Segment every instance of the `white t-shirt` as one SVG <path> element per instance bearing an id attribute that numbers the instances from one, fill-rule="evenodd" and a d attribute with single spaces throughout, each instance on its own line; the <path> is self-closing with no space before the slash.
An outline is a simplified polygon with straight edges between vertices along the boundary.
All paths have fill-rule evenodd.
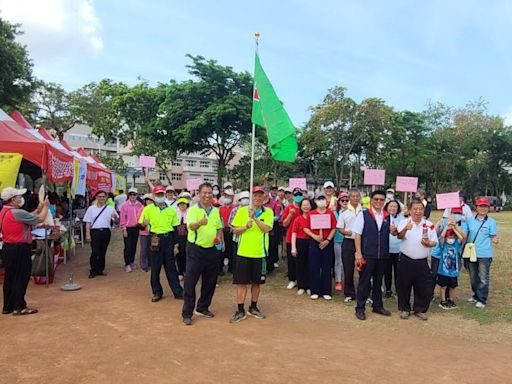
<path id="1" fill-rule="evenodd" d="M 341 213 L 337 221 L 337 226 L 335 226 L 339 229 L 343 229 L 352 231 L 352 235 L 351 236 L 343 235 L 348 239 L 354 239 L 355 236 L 353 226 L 355 222 L 356 217 L 361 216 L 363 216 L 362 211 L 362 209 L 359 210 L 357 214 L 353 210 L 349 209 L 347 209 Z"/>
<path id="2" fill-rule="evenodd" d="M 352 229 L 353 233 L 358 233 L 356 234 L 362 235 L 362 234 L 364 227 L 365 222 L 364 218 L 364 214 L 360 213 L 360 214 L 356 216 L 352 225 Z M 378 212 L 374 211 L 373 211 L 379 231 L 380 231 L 384 218 L 384 213 L 382 210 L 380 214 Z"/>
<path id="3" fill-rule="evenodd" d="M 428 257 L 431 248 L 425 246 L 421 244 L 423 233 L 423 224 L 426 224 L 428 228 L 428 239 L 431 241 L 438 242 L 438 237 L 433 224 L 429 221 L 424 219 L 417 225 L 413 222 L 411 218 L 409 218 L 398 223 L 398 232 L 400 232 L 411 222 L 413 226 L 412 229 L 407 231 L 400 245 L 400 252 L 412 259 L 423 259 Z"/>
<path id="4" fill-rule="evenodd" d="M 117 216 L 118 216 L 115 210 L 112 206 L 108 206 L 103 210 L 104 206 L 100 207 L 94 204 L 89 207 L 86 212 L 83 219 L 84 222 L 87 222 L 92 224 L 95 219 L 94 225 L 91 226 L 91 229 L 111 228 L 111 222 L 113 212 Z M 97 215 L 101 212 L 100 216 Z"/>

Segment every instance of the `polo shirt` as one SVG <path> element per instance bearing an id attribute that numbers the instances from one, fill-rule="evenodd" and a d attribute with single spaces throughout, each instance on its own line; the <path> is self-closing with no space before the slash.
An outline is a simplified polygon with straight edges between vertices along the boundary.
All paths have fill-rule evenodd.
<path id="1" fill-rule="evenodd" d="M 400 252 L 404 254 L 408 257 L 415 260 L 424 259 L 428 257 L 430 250 L 431 249 L 421 244 L 423 233 L 423 224 L 427 225 L 428 229 L 428 239 L 437 243 L 438 241 L 438 236 L 432 223 L 428 220 L 422 219 L 420 223 L 416 225 L 410 218 L 407 220 L 403 220 L 397 224 L 398 232 L 401 232 L 411 221 L 413 225 L 412 229 L 407 231 L 400 245 Z"/>
<path id="2" fill-rule="evenodd" d="M 146 219 L 149 223 L 149 229 L 151 233 L 160 234 L 164 234 L 169 232 L 174 231 L 174 227 L 179 225 L 179 222 L 176 211 L 174 207 L 165 206 L 161 208 L 156 204 L 150 204 L 144 208 L 140 216 L 139 220 L 139 224 L 142 224 Z"/>
<path id="3" fill-rule="evenodd" d="M 357 215 L 355 219 L 352 227 L 352 231 L 357 234 L 362 235 L 364 227 L 365 222 L 364 217 L 364 215 Z M 371 207 L 368 209 L 372 209 L 378 229 L 380 232 L 384 218 L 384 213 L 383 209 L 379 214 L 376 210 L 375 212 Z"/>
<path id="4" fill-rule="evenodd" d="M 99 207 L 95 204 L 92 204 L 87 210 L 84 216 L 83 221 L 91 224 L 91 229 L 110 229 L 111 227 L 112 213 L 118 216 L 113 206 L 107 204 L 106 206 Z"/>
<path id="5" fill-rule="evenodd" d="M 234 208 L 234 205 L 232 204 L 228 205 L 222 205 L 219 209 L 220 214 L 223 221 L 224 228 L 228 228 L 229 226 L 229 219 Z"/>
<path id="6" fill-rule="evenodd" d="M 260 229 L 254 221 L 251 228 L 245 230 L 239 237 L 237 254 L 242 257 L 255 258 L 265 258 L 268 252 L 269 242 L 269 236 Z M 231 225 L 234 227 L 245 227 L 249 220 L 249 206 L 242 206 L 237 211 L 232 221 Z M 258 218 L 262 222 L 272 228 L 274 219 L 274 213 L 272 209 L 268 208 L 264 208 Z"/>
<path id="7" fill-rule="evenodd" d="M 188 209 L 187 216 L 187 222 L 188 234 L 187 238 L 188 242 L 192 243 L 204 248 L 210 248 L 214 246 L 214 241 L 217 236 L 217 231 L 223 228 L 222 220 L 218 208 L 211 206 L 208 211 L 199 203 Z M 198 222 L 205 217 L 208 219 L 208 224 L 201 226 L 194 232 L 190 227 L 190 225 Z"/>
<path id="8" fill-rule="evenodd" d="M 316 235 L 320 235 L 320 231 L 322 231 L 322 235 L 324 239 L 327 239 L 327 237 L 332 229 L 335 229 L 337 223 L 336 218 L 334 214 L 331 210 L 327 209 L 326 210 L 326 211 L 322 213 L 317 210 L 319 209 L 316 209 L 311 211 L 307 214 L 306 223 L 306 228 L 308 228 L 312 233 Z M 321 229 L 312 229 L 311 226 L 311 216 L 313 215 L 317 215 L 320 214 L 325 214 L 330 216 L 330 226 L 331 227 L 320 230 Z"/>
<path id="9" fill-rule="evenodd" d="M 345 236 L 345 238 L 350 239 L 354 239 L 355 235 L 353 229 L 353 225 L 357 216 L 361 215 L 362 209 L 360 205 L 354 209 L 349 202 L 348 208 L 339 215 L 336 226 L 338 229 L 342 229 L 349 230 L 353 232 L 351 236 Z"/>
<path id="10" fill-rule="evenodd" d="M 306 218 L 302 215 L 298 216 L 297 216 L 293 222 L 292 227 L 292 234 L 295 233 L 297 239 L 309 239 L 309 236 L 304 232 L 304 228 L 308 227 L 307 226 L 307 222 Z"/>
<path id="11" fill-rule="evenodd" d="M 36 226 L 39 222 L 38 216 L 21 209 L 10 207 L 12 206 L 4 206 L 0 214 L 2 239 L 4 243 L 32 243 L 32 238 L 31 234 L 32 226 Z"/>
<path id="12" fill-rule="evenodd" d="M 285 221 L 289 215 L 292 215 L 291 219 L 287 227 L 286 234 L 286 243 L 289 244 L 291 243 L 292 230 L 292 226 L 295 218 L 300 214 L 300 208 L 294 203 L 285 207 L 284 212 L 282 216 L 282 221 Z"/>
<path id="13" fill-rule="evenodd" d="M 476 254 L 478 258 L 492 258 L 493 256 L 492 237 L 497 236 L 497 224 L 495 220 L 488 216 L 485 221 L 474 216 L 469 218 L 467 222 L 469 233 L 466 241 L 470 243 L 475 243 Z"/>

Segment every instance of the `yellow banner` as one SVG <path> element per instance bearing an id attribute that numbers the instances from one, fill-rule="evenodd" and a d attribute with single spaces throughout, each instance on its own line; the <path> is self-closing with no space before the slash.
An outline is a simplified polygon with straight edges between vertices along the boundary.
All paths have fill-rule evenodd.
<path id="1" fill-rule="evenodd" d="M 22 155 L 17 153 L 0 153 L 0 191 L 7 187 L 15 187 L 18 174 L 22 159 Z"/>

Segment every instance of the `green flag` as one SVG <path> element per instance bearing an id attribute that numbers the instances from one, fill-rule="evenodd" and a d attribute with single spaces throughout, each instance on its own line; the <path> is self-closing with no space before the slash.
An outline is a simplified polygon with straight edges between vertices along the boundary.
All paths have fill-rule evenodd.
<path id="1" fill-rule="evenodd" d="M 297 151 L 296 130 L 281 102 L 275 92 L 273 87 L 265 73 L 260 63 L 258 55 L 256 53 L 255 60 L 254 84 L 253 97 L 252 123 L 262 127 L 266 129 L 271 153 L 274 160 L 286 162 L 294 162 Z"/>

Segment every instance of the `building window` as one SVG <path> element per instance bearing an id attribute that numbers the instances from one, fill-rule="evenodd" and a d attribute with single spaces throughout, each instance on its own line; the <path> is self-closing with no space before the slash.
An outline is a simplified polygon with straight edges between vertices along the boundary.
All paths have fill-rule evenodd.
<path id="1" fill-rule="evenodd" d="M 210 163 L 209 161 L 205 161 L 201 160 L 200 163 L 200 168 L 208 168 L 210 167 Z"/>
<path id="2" fill-rule="evenodd" d="M 159 176 L 159 180 L 162 181 L 167 181 L 167 177 L 165 173 L 160 173 Z"/>
<path id="3" fill-rule="evenodd" d="M 180 159 L 176 159 L 172 161 L 172 165 L 174 166 L 178 166 L 178 167 L 182 165 L 182 160 Z"/>
<path id="4" fill-rule="evenodd" d="M 206 176 L 203 178 L 204 182 L 215 183 L 216 181 L 215 179 L 211 177 Z"/>
<path id="5" fill-rule="evenodd" d="M 215 173 L 218 169 L 218 164 L 216 161 L 212 163 L 212 168 Z"/>
<path id="6" fill-rule="evenodd" d="M 171 176 L 171 180 L 174 181 L 181 181 L 182 175 L 178 173 L 172 173 Z"/>
<path id="7" fill-rule="evenodd" d="M 194 160 L 186 160 L 186 165 L 189 167 L 195 167 L 196 165 L 196 161 Z"/>

